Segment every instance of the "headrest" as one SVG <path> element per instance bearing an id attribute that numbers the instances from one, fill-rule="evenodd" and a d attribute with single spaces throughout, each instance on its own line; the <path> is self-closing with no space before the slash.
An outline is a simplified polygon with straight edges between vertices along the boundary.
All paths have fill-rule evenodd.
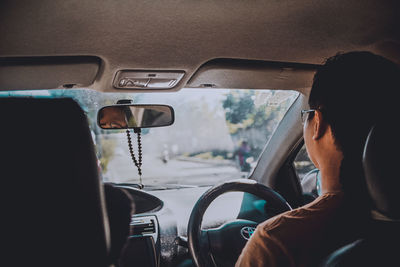
<path id="1" fill-rule="evenodd" d="M 22 262 L 29 262 L 29 266 L 108 266 L 107 261 L 109 246 L 109 231 L 103 188 L 99 179 L 96 155 L 86 116 L 78 104 L 70 99 L 39 99 L 17 98 L 0 98 L 1 129 L 0 134 L 1 146 L 0 155 L 1 185 L 6 206 L 2 213 L 2 222 L 6 224 L 7 237 L 2 236 L 4 258 L 8 257 L 13 266 L 22 266 Z"/>
<path id="2" fill-rule="evenodd" d="M 366 180 L 368 188 L 374 207 L 374 211 L 376 211 L 388 219 L 395 220 L 400 219 L 400 171 L 400 142 L 399 133 L 396 125 L 397 119 L 391 119 L 386 118 L 374 126 L 371 130 L 369 134 L 365 145 L 363 157 L 363 163 Z"/>

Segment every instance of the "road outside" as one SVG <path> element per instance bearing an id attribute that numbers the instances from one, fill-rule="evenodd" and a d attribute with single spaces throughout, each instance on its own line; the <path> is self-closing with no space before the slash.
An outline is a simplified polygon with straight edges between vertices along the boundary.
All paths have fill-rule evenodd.
<path id="1" fill-rule="evenodd" d="M 213 185 L 217 183 L 232 179 L 243 178 L 248 175 L 240 171 L 236 166 L 234 161 L 222 160 L 218 161 L 214 160 L 204 160 L 191 157 L 178 157 L 171 159 L 164 163 L 161 157 L 157 157 L 144 153 L 143 157 L 142 174 L 143 183 L 151 185 L 169 184 L 192 185 Z M 116 152 L 114 156 L 108 164 L 108 171 L 104 174 L 104 178 L 110 182 L 129 183 L 139 183 L 138 171 L 131 158 L 130 153 L 120 146 L 116 148 Z"/>

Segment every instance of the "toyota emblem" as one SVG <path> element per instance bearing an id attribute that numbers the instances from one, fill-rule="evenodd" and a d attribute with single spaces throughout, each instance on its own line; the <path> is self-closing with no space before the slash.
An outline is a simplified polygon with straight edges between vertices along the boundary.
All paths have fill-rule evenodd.
<path id="1" fill-rule="evenodd" d="M 254 227 L 250 227 L 246 226 L 248 227 L 243 227 L 240 232 L 243 238 L 247 240 L 251 239 L 250 238 L 254 232 L 256 228 Z"/>

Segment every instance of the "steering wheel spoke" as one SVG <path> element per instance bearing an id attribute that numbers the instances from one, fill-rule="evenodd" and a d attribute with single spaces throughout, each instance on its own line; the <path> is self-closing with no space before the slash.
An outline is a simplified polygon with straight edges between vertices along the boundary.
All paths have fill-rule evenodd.
<path id="1" fill-rule="evenodd" d="M 254 231 L 257 225 L 257 223 L 249 220 L 237 219 L 236 220 L 228 222 L 224 224 L 217 228 L 206 230 L 209 242 L 209 250 L 211 253 L 218 266 L 226 265 L 232 267 L 240 254 L 244 246 Z"/>
<path id="2" fill-rule="evenodd" d="M 210 246 L 209 237 L 209 230 L 201 230 L 200 233 L 200 249 L 203 250 L 209 251 L 211 250 Z"/>

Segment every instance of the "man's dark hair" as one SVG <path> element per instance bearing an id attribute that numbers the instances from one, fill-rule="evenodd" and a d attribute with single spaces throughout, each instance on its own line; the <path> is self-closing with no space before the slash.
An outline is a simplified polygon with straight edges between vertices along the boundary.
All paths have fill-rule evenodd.
<path id="1" fill-rule="evenodd" d="M 393 108 L 396 97 L 396 91 L 400 90 L 400 71 L 399 66 L 385 58 L 369 52 L 360 51 L 338 54 L 328 59 L 316 72 L 309 99 L 310 108 L 321 110 L 324 121 L 331 126 L 336 145 L 343 153 L 344 158 L 341 165 L 340 179 L 347 202 L 354 212 L 360 211 L 359 216 L 367 216 L 369 212 L 369 201 L 362 166 L 362 154 L 366 138 L 372 126 L 383 116 Z"/>

